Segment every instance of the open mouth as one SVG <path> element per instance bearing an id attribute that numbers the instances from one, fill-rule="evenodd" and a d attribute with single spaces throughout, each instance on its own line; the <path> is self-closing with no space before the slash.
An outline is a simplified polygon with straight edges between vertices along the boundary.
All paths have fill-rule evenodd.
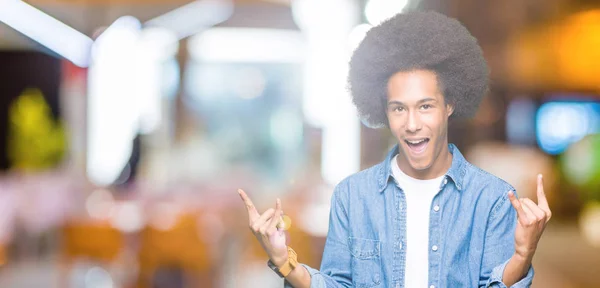
<path id="1" fill-rule="evenodd" d="M 414 154 L 419 154 L 425 151 L 427 147 L 429 142 L 429 138 L 423 138 L 421 139 L 417 139 L 411 140 L 405 139 L 405 143 L 406 143 L 410 151 Z"/>

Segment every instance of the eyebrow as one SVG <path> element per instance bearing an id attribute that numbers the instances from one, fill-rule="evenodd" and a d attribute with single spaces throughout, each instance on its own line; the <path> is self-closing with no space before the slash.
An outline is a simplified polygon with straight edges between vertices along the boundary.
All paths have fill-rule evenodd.
<path id="1" fill-rule="evenodd" d="M 417 105 L 422 104 L 428 102 L 434 102 L 437 100 L 433 98 L 425 98 L 418 101 L 417 100 Z M 388 105 L 396 104 L 400 105 L 404 105 L 404 103 L 397 100 L 393 100 L 388 102 Z"/>

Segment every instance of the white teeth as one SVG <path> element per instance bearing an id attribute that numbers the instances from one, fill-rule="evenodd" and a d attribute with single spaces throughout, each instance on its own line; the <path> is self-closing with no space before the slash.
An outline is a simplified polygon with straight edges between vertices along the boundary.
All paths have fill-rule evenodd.
<path id="1" fill-rule="evenodd" d="M 420 143 L 426 140 L 424 139 L 420 139 L 422 140 L 412 141 L 407 140 L 408 143 L 415 145 Z"/>

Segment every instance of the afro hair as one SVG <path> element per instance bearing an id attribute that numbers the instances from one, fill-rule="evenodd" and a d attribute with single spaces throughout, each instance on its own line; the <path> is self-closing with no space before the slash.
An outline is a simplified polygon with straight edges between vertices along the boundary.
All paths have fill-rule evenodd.
<path id="1" fill-rule="evenodd" d="M 370 128 L 389 127 L 386 113 L 387 91 L 387 84 L 390 77 L 398 72 L 420 69 L 433 71 L 437 76 L 439 85 L 446 102 L 454 105 L 453 118 L 469 118 L 473 116 L 488 88 L 489 70 L 481 49 L 476 40 L 460 22 L 436 12 L 427 12 L 420 11 L 398 14 L 368 31 L 364 39 L 352 55 L 349 66 L 348 86 L 362 122 Z"/>

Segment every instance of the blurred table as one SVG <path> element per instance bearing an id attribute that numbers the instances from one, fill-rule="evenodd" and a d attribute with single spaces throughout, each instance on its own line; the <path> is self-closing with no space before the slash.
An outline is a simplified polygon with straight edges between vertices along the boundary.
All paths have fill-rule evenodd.
<path id="1" fill-rule="evenodd" d="M 535 277 L 532 287 L 537 288 L 577 288 L 600 287 L 600 249 L 592 247 L 591 245 L 584 241 L 575 223 L 562 223 L 552 219 L 540 241 L 534 260 Z"/>

